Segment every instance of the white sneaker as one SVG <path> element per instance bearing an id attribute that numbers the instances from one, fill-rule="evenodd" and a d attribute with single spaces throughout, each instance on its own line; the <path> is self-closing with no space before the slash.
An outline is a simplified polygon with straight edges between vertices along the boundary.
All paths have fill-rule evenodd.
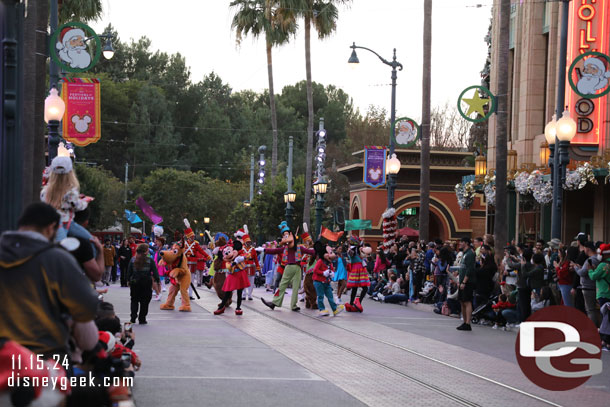
<path id="1" fill-rule="evenodd" d="M 343 304 L 343 301 L 339 298 L 337 298 L 335 302 L 337 304 Z"/>
<path id="2" fill-rule="evenodd" d="M 385 297 L 384 295 L 380 294 L 378 294 L 378 299 L 382 302 L 384 301 Z"/>
<path id="3" fill-rule="evenodd" d="M 494 324 L 492 327 L 492 329 L 498 329 L 499 327 L 499 325 L 498 324 Z"/>
<path id="4" fill-rule="evenodd" d="M 167 288 L 163 287 L 162 290 L 162 292 L 166 292 L 167 290 Z"/>

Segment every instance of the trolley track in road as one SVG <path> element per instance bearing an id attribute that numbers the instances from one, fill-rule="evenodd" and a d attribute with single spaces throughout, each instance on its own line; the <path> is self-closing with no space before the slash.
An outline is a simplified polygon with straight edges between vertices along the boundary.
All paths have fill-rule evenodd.
<path id="1" fill-rule="evenodd" d="M 264 312 L 242 302 L 242 306 L 283 325 L 358 357 L 394 373 L 410 381 L 430 390 L 464 406 L 481 406 L 459 395 L 453 394 L 442 388 L 434 384 L 429 383 L 393 367 L 388 366 L 381 362 L 348 347 L 331 341 L 274 316 L 267 312 Z M 471 376 L 527 397 L 554 407 L 562 407 L 561 405 L 551 401 L 503 383 L 437 359 L 406 347 L 399 345 L 341 326 L 337 325 L 313 315 L 309 315 L 305 313 L 298 314 L 311 319 L 334 327 L 374 342 L 385 345 L 438 364 Z M 262 297 L 254 296 L 255 298 L 259 299 Z"/>

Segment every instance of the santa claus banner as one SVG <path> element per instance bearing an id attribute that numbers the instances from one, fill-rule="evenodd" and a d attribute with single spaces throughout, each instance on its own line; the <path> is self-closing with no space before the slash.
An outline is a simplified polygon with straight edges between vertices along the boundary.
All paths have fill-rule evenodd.
<path id="1" fill-rule="evenodd" d="M 386 161 L 387 151 L 385 147 L 371 146 L 367 146 L 365 149 L 364 172 L 364 183 L 370 187 L 377 188 L 386 184 Z"/>
<path id="2" fill-rule="evenodd" d="M 98 79 L 75 78 L 69 79 L 65 77 L 62 87 L 62 97 L 66 105 L 63 121 L 63 139 L 78 146 L 83 147 L 96 142 L 101 138 L 100 111 L 100 84 Z"/>
<path id="3" fill-rule="evenodd" d="M 50 38 L 49 48 L 51 57 L 54 63 L 58 65 L 63 71 L 70 72 L 83 72 L 92 68 L 98 61 L 100 57 L 102 48 L 101 41 L 99 37 L 91 27 L 79 22 L 71 22 L 64 24 L 54 31 Z"/>
<path id="4" fill-rule="evenodd" d="M 571 144 L 598 146 L 603 149 L 608 147 L 599 144 L 606 139 L 607 115 L 607 95 L 610 90 L 608 79 L 610 78 L 610 40 L 610 0 L 577 0 L 570 3 L 568 47 L 567 61 L 571 64 L 568 69 L 568 81 L 566 92 L 566 103 L 577 122 L 577 133 Z"/>

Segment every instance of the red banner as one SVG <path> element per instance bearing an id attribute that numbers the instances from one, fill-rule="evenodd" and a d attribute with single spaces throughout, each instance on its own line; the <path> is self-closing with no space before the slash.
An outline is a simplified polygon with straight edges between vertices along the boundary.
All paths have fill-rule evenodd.
<path id="1" fill-rule="evenodd" d="M 334 241 L 335 242 L 337 241 L 343 236 L 344 232 L 333 232 L 326 228 L 322 226 L 320 235 L 330 241 Z"/>
<path id="2" fill-rule="evenodd" d="M 65 78 L 62 87 L 62 97 L 66 106 L 63 122 L 63 139 L 78 146 L 83 147 L 96 142 L 101 138 L 100 89 L 100 85 L 99 80 L 95 79 L 81 78 Z"/>
<path id="3" fill-rule="evenodd" d="M 566 87 L 566 104 L 569 108 L 573 118 L 576 118 L 578 131 L 571 144 L 597 146 L 601 148 L 608 148 L 602 145 L 606 137 L 607 119 L 607 96 L 596 98 L 591 97 L 607 88 L 607 72 L 610 67 L 606 58 L 599 55 L 595 57 L 589 57 L 581 59 L 570 73 L 569 68 L 567 74 L 574 84 L 578 83 L 579 94 L 567 82 Z M 567 63 L 568 68 L 581 55 L 588 52 L 595 52 L 607 55 L 610 53 L 610 0 L 575 0 L 570 3 Z M 590 63 L 594 67 L 592 75 L 587 67 Z"/>

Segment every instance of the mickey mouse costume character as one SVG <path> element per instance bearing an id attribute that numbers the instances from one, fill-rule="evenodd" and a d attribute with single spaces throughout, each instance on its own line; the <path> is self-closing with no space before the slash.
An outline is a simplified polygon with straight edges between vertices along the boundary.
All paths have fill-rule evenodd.
<path id="1" fill-rule="evenodd" d="M 284 220 L 278 227 L 282 233 L 281 247 L 274 249 L 270 248 L 264 249 L 265 254 L 282 254 L 280 264 L 284 269 L 278 293 L 271 302 L 261 298 L 264 304 L 273 310 L 276 306 L 281 307 L 286 289 L 292 282 L 291 310 L 298 311 L 301 309 L 297 306 L 298 298 L 298 293 L 301 282 L 301 270 L 300 263 L 304 254 L 314 255 L 316 251 L 296 244 L 294 235 L 288 225 Z"/>
<path id="2" fill-rule="evenodd" d="M 236 315 L 242 315 L 241 305 L 243 289 L 249 287 L 250 285 L 244 263 L 245 257 L 239 254 L 243 247 L 241 242 L 236 241 L 231 244 L 226 245 L 222 250 L 223 260 L 224 264 L 223 267 L 226 271 L 226 279 L 222 288 L 225 293 L 221 303 L 216 311 L 214 311 L 214 315 L 219 315 L 225 312 L 228 301 L 232 298 L 233 291 L 237 290 L 237 306 L 235 312 Z"/>
<path id="3" fill-rule="evenodd" d="M 317 260 L 313 270 L 313 281 L 317 296 L 317 303 L 320 316 L 329 316 L 329 311 L 325 309 L 324 300 L 325 295 L 335 316 L 344 310 L 344 305 L 337 305 L 334 301 L 333 294 L 330 282 L 334 275 L 334 272 L 332 262 L 337 257 L 329 246 L 323 244 L 318 240 L 314 245 L 314 249 L 316 253 Z"/>

